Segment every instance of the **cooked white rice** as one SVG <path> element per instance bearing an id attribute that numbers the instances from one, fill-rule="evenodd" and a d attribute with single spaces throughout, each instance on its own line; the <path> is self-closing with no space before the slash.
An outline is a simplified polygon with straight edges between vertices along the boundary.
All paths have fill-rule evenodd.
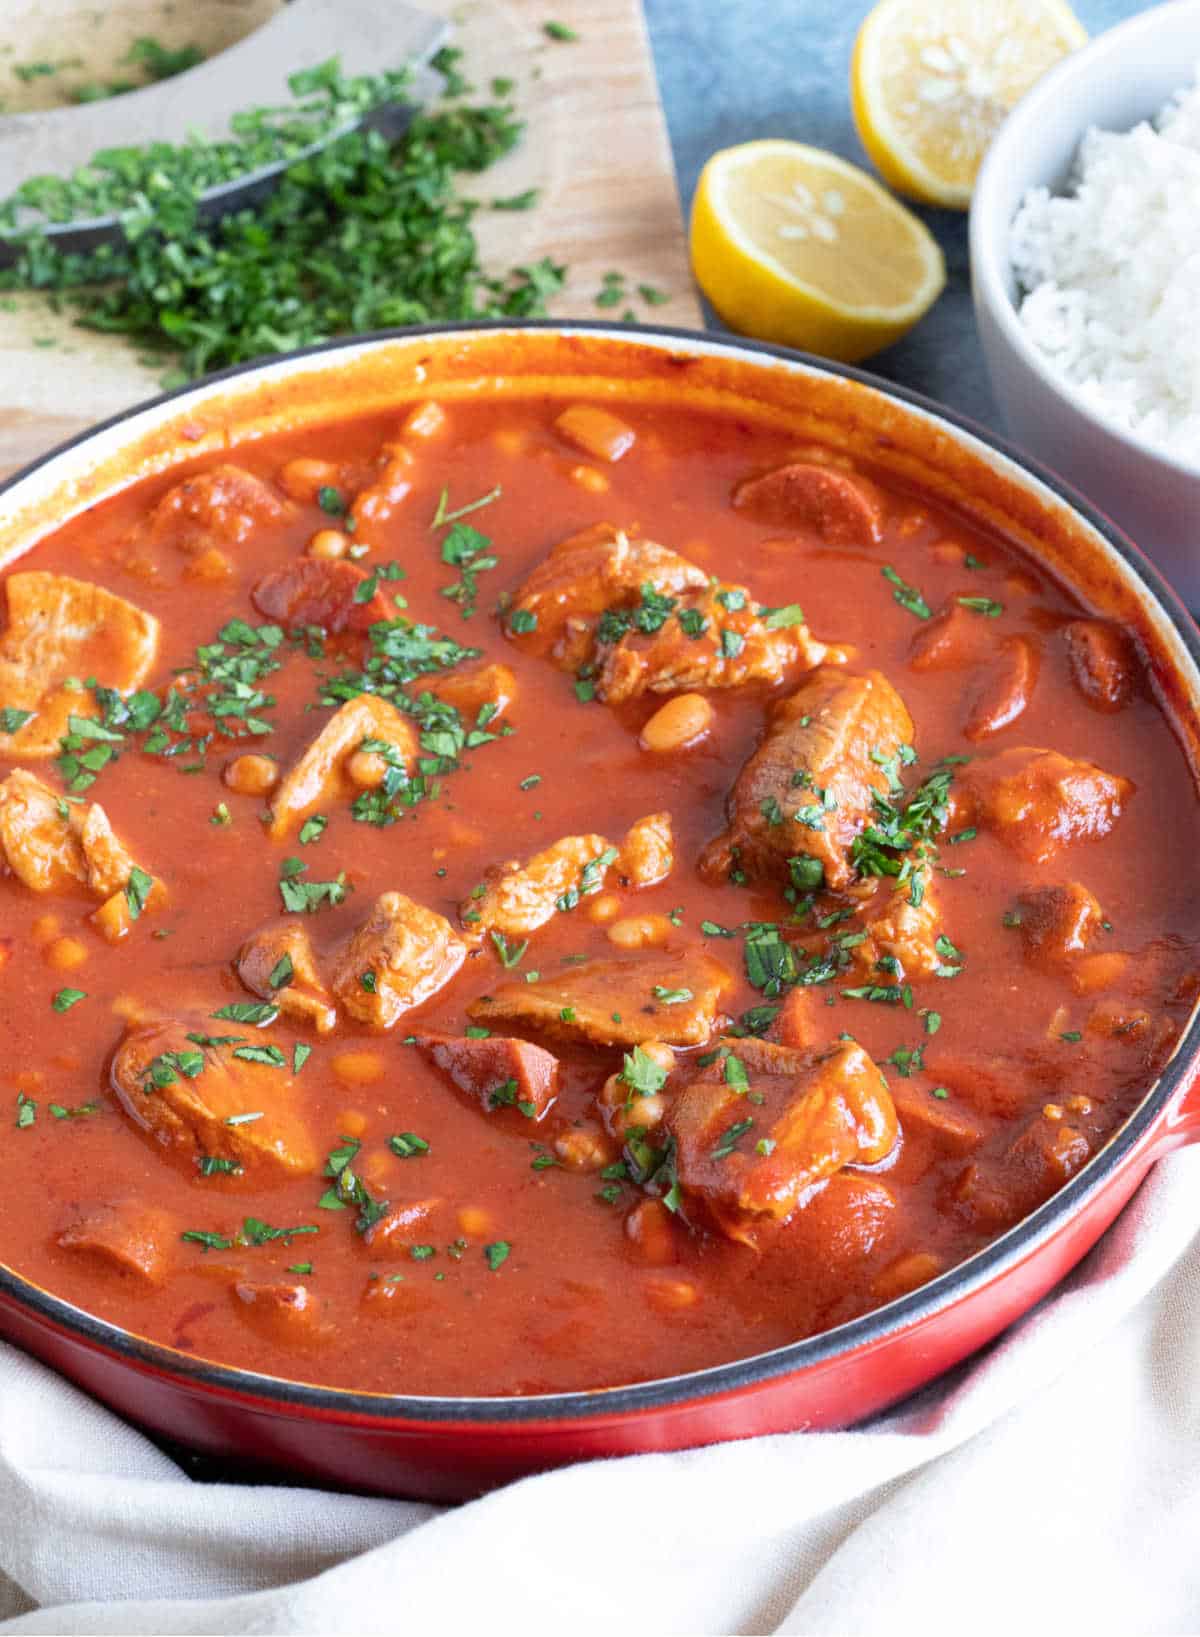
<path id="1" fill-rule="evenodd" d="M 1200 461 L 1200 83 L 1177 95 L 1154 121 L 1120 134 L 1091 129 L 1081 143 L 1069 194 L 1053 196 L 1043 187 L 1025 195 L 1012 225 L 1009 247 L 1012 266 L 1023 293 L 1018 312 L 1032 341 L 1098 414 L 1175 455 Z"/>

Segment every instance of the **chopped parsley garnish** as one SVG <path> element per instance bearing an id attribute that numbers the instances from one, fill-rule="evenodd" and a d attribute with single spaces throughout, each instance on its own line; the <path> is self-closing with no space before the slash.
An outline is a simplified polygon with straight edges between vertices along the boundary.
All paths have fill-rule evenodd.
<path id="1" fill-rule="evenodd" d="M 501 1240 L 489 1244 L 484 1247 L 484 1255 L 491 1271 L 497 1271 L 509 1257 L 511 1250 L 511 1246 L 508 1242 Z"/>
<path id="2" fill-rule="evenodd" d="M 804 614 L 800 605 L 793 603 L 781 607 L 760 609 L 759 613 L 767 629 L 775 630 L 804 625 Z"/>
<path id="3" fill-rule="evenodd" d="M 896 602 L 908 612 L 923 620 L 931 619 L 931 611 L 927 602 L 918 590 L 905 582 L 891 565 L 884 565 L 881 569 L 881 574 L 894 588 L 893 595 Z"/>
<path id="4" fill-rule="evenodd" d="M 886 985 L 870 984 L 840 990 L 845 998 L 866 1000 L 872 1002 L 886 1004 L 903 1004 L 911 1009 L 912 1003 L 912 986 L 893 984 Z"/>
<path id="5" fill-rule="evenodd" d="M 207 1177 L 217 1175 L 236 1175 L 242 1173 L 243 1167 L 235 1160 L 221 1156 L 205 1155 L 197 1155 L 197 1163 L 201 1177 Z"/>
<path id="6" fill-rule="evenodd" d="M 668 1072 L 639 1046 L 635 1046 L 632 1052 L 624 1055 L 623 1064 L 618 1079 L 629 1088 L 628 1103 L 636 1096 L 651 1096 L 660 1091 L 668 1079 Z"/>
<path id="7" fill-rule="evenodd" d="M 510 970 L 518 966 L 529 946 L 528 938 L 516 943 L 510 944 L 505 934 L 495 929 L 490 929 L 490 937 L 503 967 Z"/>
<path id="8" fill-rule="evenodd" d="M 711 1152 L 711 1159 L 715 1161 L 723 1160 L 733 1153 L 740 1138 L 750 1131 L 755 1123 L 753 1117 L 747 1117 L 731 1124 Z"/>
<path id="9" fill-rule="evenodd" d="M 300 829 L 298 838 L 300 845 L 308 845 L 316 842 L 321 838 L 328 824 L 327 816 L 320 814 L 315 814 L 305 819 Z"/>
<path id="10" fill-rule="evenodd" d="M 302 881 L 297 877 L 309 867 L 297 860 L 284 860 L 278 885 L 284 909 L 293 913 L 315 913 L 325 906 L 333 907 L 343 902 L 348 891 L 344 872 L 340 872 L 335 879 L 326 881 Z M 299 871 L 293 867 L 299 863 Z"/>
<path id="11" fill-rule="evenodd" d="M 533 611 L 522 609 L 516 609 L 510 614 L 508 622 L 510 630 L 516 634 L 528 634 L 537 628 L 537 615 Z"/>
<path id="12" fill-rule="evenodd" d="M 352 1162 L 361 1148 L 359 1139 L 342 1137 L 340 1146 L 331 1151 L 326 1160 L 324 1175 L 335 1179 L 335 1185 L 325 1191 L 317 1203 L 319 1208 L 329 1210 L 341 1210 L 351 1206 L 357 1207 L 358 1213 L 355 1222 L 356 1231 L 363 1235 L 385 1215 L 389 1208 L 389 1201 L 376 1200 L 353 1169 Z"/>
<path id="13" fill-rule="evenodd" d="M 996 618 L 1003 614 L 1005 605 L 989 597 L 960 595 L 956 599 L 959 605 L 985 617 Z"/>
<path id="14" fill-rule="evenodd" d="M 234 1047 L 232 1055 L 237 1059 L 262 1065 L 280 1068 L 286 1067 L 286 1059 L 282 1051 L 276 1045 L 246 1045 Z"/>
<path id="15" fill-rule="evenodd" d="M 253 1026 L 266 1026 L 275 1021 L 279 1014 L 277 1007 L 268 1002 L 238 1003 L 226 1004 L 209 1015 L 215 1019 L 231 1021 Z"/>
<path id="16" fill-rule="evenodd" d="M 516 1107 L 521 1114 L 528 1119 L 536 1119 L 537 1109 L 535 1102 L 518 1098 L 518 1082 L 511 1078 L 496 1085 L 488 1094 L 488 1106 L 492 1108 L 501 1107 Z"/>
<path id="17" fill-rule="evenodd" d="M 34 1125 L 36 1120 L 37 1106 L 36 1101 L 23 1092 L 18 1092 L 16 1100 L 16 1111 L 15 1124 L 18 1129 L 26 1129 Z"/>
<path id="18" fill-rule="evenodd" d="M 63 1013 L 67 1012 L 79 1002 L 87 997 L 87 992 L 69 987 L 65 987 L 57 991 L 51 1002 L 53 1008 L 56 1012 Z"/>
<path id="19" fill-rule="evenodd" d="M 744 1094 L 749 1088 L 749 1078 L 743 1062 L 731 1052 L 724 1060 L 723 1069 L 723 1077 L 726 1084 L 737 1094 Z"/>
<path id="20" fill-rule="evenodd" d="M 573 29 L 567 25 L 557 21 L 548 21 L 543 24 L 543 32 L 551 40 L 562 43 L 574 43 L 579 41 L 580 35 Z"/>
<path id="21" fill-rule="evenodd" d="M 429 1152 L 430 1144 L 425 1140 L 410 1131 L 390 1136 L 387 1144 L 397 1156 L 403 1158 L 419 1157 Z"/>
<path id="22" fill-rule="evenodd" d="M 285 953 L 273 967 L 268 977 L 268 986 L 274 990 L 284 987 L 291 983 L 294 973 L 293 963 L 290 956 Z"/>
<path id="23" fill-rule="evenodd" d="M 11 707 L 4 707 L 0 712 L 0 732 L 7 734 L 14 734 L 34 717 L 35 712 Z"/>
<path id="24" fill-rule="evenodd" d="M 239 112 L 228 137 L 122 148 L 119 165 L 85 164 L 69 175 L 33 177 L 0 205 L 3 229 L 115 214 L 125 221 L 125 239 L 85 255 L 61 252 L 37 234 L 25 244 L 12 281 L 67 291 L 80 313 L 105 329 L 176 349 L 186 375 L 193 376 L 269 352 L 295 349 L 334 334 L 468 316 L 523 316 L 543 312 L 546 297 L 561 288 L 565 270 L 545 259 L 499 276 L 484 266 L 454 172 L 478 172 L 514 147 L 522 128 L 510 105 L 450 106 L 412 118 L 394 143 L 373 129 L 349 129 L 367 110 L 411 96 L 404 71 L 347 77 L 335 58 L 290 77 L 294 103 Z M 200 200 L 204 190 L 279 160 L 291 163 L 267 198 L 250 211 L 234 211 L 214 224 L 201 218 Z"/>
<path id="25" fill-rule="evenodd" d="M 195 1078 L 204 1070 L 204 1059 L 202 1051 L 183 1051 L 161 1053 L 152 1058 L 144 1073 L 145 1084 L 143 1089 L 147 1091 L 164 1088 L 177 1083 L 180 1077 Z"/>
<path id="26" fill-rule="evenodd" d="M 131 919 L 137 920 L 143 912 L 154 884 L 152 876 L 134 865 L 124 890 L 126 901 Z"/>
<path id="27" fill-rule="evenodd" d="M 778 927 L 769 923 L 751 925 L 745 936 L 744 954 L 747 977 L 751 985 L 770 997 L 778 996 L 783 988 L 797 982 L 798 969 L 793 949 L 782 939 Z"/>
<path id="28" fill-rule="evenodd" d="M 443 539 L 440 548 L 441 561 L 459 570 L 459 579 L 441 590 L 441 595 L 457 603 L 464 618 L 472 617 L 476 609 L 478 593 L 478 574 L 497 567 L 499 559 L 492 550 L 492 543 L 488 537 L 467 524 L 454 522 Z M 493 495 L 467 509 L 472 510 L 499 494 L 497 489 Z"/>

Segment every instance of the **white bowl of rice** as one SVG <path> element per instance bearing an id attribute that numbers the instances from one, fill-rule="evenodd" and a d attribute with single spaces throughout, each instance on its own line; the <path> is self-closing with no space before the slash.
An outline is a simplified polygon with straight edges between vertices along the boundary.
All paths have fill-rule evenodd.
<path id="1" fill-rule="evenodd" d="M 1002 127 L 979 174 L 970 214 L 970 250 L 976 319 L 996 398 L 1013 438 L 1101 506 L 1158 564 L 1192 608 L 1200 608 L 1200 0 L 1178 0 L 1151 9 L 1102 35 L 1054 69 L 1021 101 Z"/>

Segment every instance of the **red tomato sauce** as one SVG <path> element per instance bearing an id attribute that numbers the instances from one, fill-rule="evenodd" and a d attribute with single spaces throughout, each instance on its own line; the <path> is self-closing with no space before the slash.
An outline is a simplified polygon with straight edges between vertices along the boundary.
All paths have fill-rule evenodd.
<path id="1" fill-rule="evenodd" d="M 198 1357 L 333 1386 L 420 1395 L 506 1395 L 601 1387 L 671 1375 L 770 1349 L 853 1318 L 955 1265 L 1024 1216 L 1102 1146 L 1147 1091 L 1195 998 L 1199 826 L 1192 775 L 1140 661 L 1118 709 L 1100 710 L 1081 688 L 1064 627 L 1088 611 L 1014 547 L 879 477 L 881 539 L 834 539 L 818 518 L 768 523 L 730 504 L 738 484 L 795 456 L 784 432 L 689 408 L 635 406 L 619 415 L 636 436 L 616 461 L 590 458 L 555 432 L 558 400 L 454 403 L 435 437 L 407 436 L 394 416 L 240 447 L 231 459 L 271 486 L 283 515 L 198 547 L 181 521 L 148 531 L 144 519 L 197 463 L 134 487 L 69 523 L 8 572 L 44 571 L 99 583 L 157 618 L 162 634 L 146 687 L 161 692 L 232 619 L 266 625 L 250 594 L 265 575 L 296 560 L 376 473 L 381 443 L 410 445 L 409 493 L 356 534 L 367 573 L 397 563 L 404 577 L 375 582 L 409 618 L 512 668 L 517 689 L 504 734 L 464 751 L 431 794 L 381 826 L 356 821 L 344 794 L 317 804 L 328 822 L 317 840 L 270 840 L 264 819 L 272 798 L 231 790 L 222 769 L 245 749 L 287 768 L 333 712 L 319 702 L 322 680 L 360 668 L 368 639 L 356 633 L 279 644 L 280 668 L 261 678 L 269 734 L 166 758 L 129 733 L 80 798 L 100 803 L 129 854 L 165 891 L 111 944 L 93 922 L 98 900 L 84 885 L 35 893 L 10 869 L 0 875 L 0 977 L 6 1051 L 0 1067 L 0 1232 L 8 1265 L 83 1309 Z M 908 795 L 947 756 L 982 760 L 1008 747 L 1045 746 L 1124 777 L 1135 787 L 1111 831 L 1032 862 L 985 822 L 948 817 L 931 869 L 948 946 L 942 977 L 842 969 L 831 980 L 765 994 L 747 977 L 744 926 L 771 922 L 807 956 L 858 926 L 847 898 L 821 892 L 799 909 L 774 880 L 706 880 L 696 862 L 725 822 L 730 790 L 763 735 L 771 702 L 804 682 L 705 689 L 714 724 L 703 742 L 663 755 L 642 748 L 639 733 L 669 692 L 608 706 L 520 639 L 501 612 L 555 544 L 602 521 L 661 543 L 772 609 L 799 603 L 813 636 L 845 648 L 847 672 L 882 671 L 911 714 L 917 761 L 897 771 Z M 614 957 L 613 924 L 637 916 L 665 918 L 668 950 L 704 950 L 731 974 L 720 1015 L 734 1023 L 753 1007 L 757 1031 L 820 1054 L 851 1035 L 887 1077 L 899 1132 L 882 1161 L 842 1164 L 750 1242 L 731 1236 L 685 1186 L 639 1238 L 633 1214 L 669 1189 L 636 1183 L 598 1093 L 623 1064 L 623 1049 L 513 1028 L 561 1060 L 556 1096 L 541 1118 L 464 1093 L 408 1039 L 418 1030 L 463 1036 L 471 1004 L 512 979 Z M 246 938 L 285 919 L 280 867 L 299 857 L 304 882 L 344 881 L 343 900 L 299 917 L 322 963 L 360 926 L 378 895 L 394 889 L 445 918 L 470 945 L 457 975 L 387 1031 L 345 1016 L 326 1035 L 281 1016 L 261 1027 L 206 1021 L 221 1006 L 253 1003 L 233 964 Z M 310 1140 L 316 1162 L 292 1173 L 202 1171 L 202 1154 L 142 1130 L 113 1091 L 112 1065 L 128 1024 L 187 1015 L 190 1028 L 279 1048 L 289 1110 Z M 533 856 L 564 836 L 596 833 L 616 845 L 638 819 L 668 812 L 675 864 L 662 884 L 632 892 L 609 880 L 537 929 L 510 970 L 459 916 L 490 867 Z M 1092 993 L 1068 963 L 1033 959 L 1019 899 L 1041 888 L 1079 882 L 1103 907 L 1086 952 L 1125 955 Z M 979 742 L 963 726 L 1003 642 L 1020 636 L 1037 649 L 1037 675 L 1020 718 Z M 899 602 L 886 564 L 932 615 L 961 595 L 978 600 L 978 657 L 953 669 L 914 669 L 913 642 L 932 621 Z M 113 1207 L 158 1214 L 152 1275 L 97 1247 L 85 1225 Z M 444 591 L 461 579 L 440 553 L 448 528 L 430 526 L 442 514 L 495 495 L 459 520 L 486 537 L 471 615 Z M 385 1243 L 359 1230 L 360 1205 L 335 1199 L 340 1154 L 370 1198 L 414 1222 Z M 279 474 L 300 455 L 339 467 L 330 509 L 288 496 Z M 706 1045 L 678 1050 L 664 1098 L 680 1097 L 700 1058 L 726 1037 L 719 1022 Z M 68 795 L 59 762 L 0 753 L 0 777 L 22 767 Z M 595 1133 L 605 1164 L 585 1171 L 563 1162 L 576 1132 Z M 849 998 L 872 981 L 900 999 Z M 952 793 L 973 763 L 952 763 Z M 64 987 L 85 997 L 56 1011 Z M 293 1076 L 296 1045 L 312 1050 Z"/>

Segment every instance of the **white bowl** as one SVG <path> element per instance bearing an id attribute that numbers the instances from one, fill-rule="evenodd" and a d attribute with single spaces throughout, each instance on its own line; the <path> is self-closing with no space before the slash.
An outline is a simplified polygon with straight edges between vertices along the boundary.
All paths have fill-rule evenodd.
<path id="1" fill-rule="evenodd" d="M 1008 255 L 1009 226 L 1025 193 L 1035 185 L 1063 191 L 1081 138 L 1090 126 L 1123 131 L 1156 114 L 1175 92 L 1191 82 L 1200 54 L 1200 0 L 1176 0 L 1153 8 L 1108 31 L 1053 69 L 1017 106 L 1002 127 L 983 164 L 970 210 L 969 241 L 976 320 L 995 396 L 1013 439 L 1069 480 L 1118 523 L 1161 568 L 1192 609 L 1200 608 L 1200 463 L 1165 454 L 1150 443 L 1104 420 L 1053 368 L 1024 331 L 1016 311 L 1017 290 Z"/>

